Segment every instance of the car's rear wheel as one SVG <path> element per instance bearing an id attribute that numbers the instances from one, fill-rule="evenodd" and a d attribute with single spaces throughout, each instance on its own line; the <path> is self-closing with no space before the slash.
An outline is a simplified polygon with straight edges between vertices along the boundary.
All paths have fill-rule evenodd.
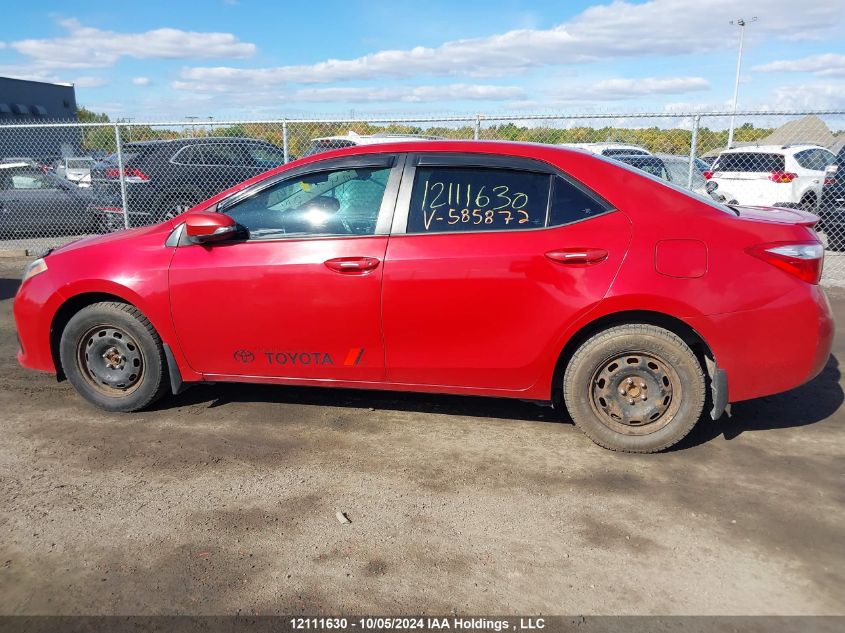
<path id="1" fill-rule="evenodd" d="M 59 348 L 62 367 L 69 381 L 82 396 L 97 406 L 110 411 L 135 411 L 148 406 L 164 394 L 168 386 L 166 360 L 161 340 L 146 317 L 136 307 L 118 302 L 102 302 L 85 307 L 72 317 L 63 331 Z"/>
<path id="2" fill-rule="evenodd" d="M 665 329 L 645 324 L 630 324 L 610 328 L 591 337 L 578 348 L 568 364 L 564 375 L 563 390 L 565 404 L 575 424 L 596 443 L 611 450 L 645 453 L 663 450 L 675 444 L 688 434 L 701 416 L 705 399 L 705 377 L 700 363 L 690 348 L 680 337 Z"/>

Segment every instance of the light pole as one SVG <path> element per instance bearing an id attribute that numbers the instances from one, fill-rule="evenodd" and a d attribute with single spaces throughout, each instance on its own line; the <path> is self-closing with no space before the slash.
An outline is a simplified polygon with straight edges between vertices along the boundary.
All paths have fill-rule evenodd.
<path id="1" fill-rule="evenodd" d="M 201 117 L 195 116 L 185 116 L 185 119 L 189 120 L 192 123 L 199 119 Z M 191 138 L 195 137 L 195 131 L 194 127 L 189 125 L 186 131 L 190 129 L 190 136 Z"/>
<path id="2" fill-rule="evenodd" d="M 733 99 L 732 112 L 730 120 L 729 134 L 728 136 L 727 147 L 730 148 L 733 142 L 735 115 L 737 109 L 738 93 L 740 78 L 741 64 L 742 58 L 745 27 L 747 23 L 744 19 L 739 19 L 735 22 L 731 20 L 730 24 L 737 24 L 740 28 L 740 38 L 738 55 Z M 751 18 L 751 22 L 758 20 L 756 16 Z"/>

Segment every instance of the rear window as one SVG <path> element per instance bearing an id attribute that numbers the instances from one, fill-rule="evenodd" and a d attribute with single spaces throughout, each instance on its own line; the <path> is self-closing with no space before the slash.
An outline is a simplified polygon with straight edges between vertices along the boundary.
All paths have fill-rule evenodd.
<path id="1" fill-rule="evenodd" d="M 785 162 L 783 154 L 756 152 L 738 152 L 736 153 L 725 153 L 720 155 L 713 167 L 713 171 L 734 172 L 762 172 L 785 171 Z"/>
<path id="2" fill-rule="evenodd" d="M 669 179 L 668 175 L 665 170 L 663 162 L 659 159 L 645 158 L 639 158 L 617 157 L 617 160 L 628 164 L 657 177 L 663 179 Z"/>
<path id="3" fill-rule="evenodd" d="M 73 169 L 82 168 L 86 168 L 90 167 L 94 163 L 93 159 L 67 159 L 66 164 L 67 168 Z"/>

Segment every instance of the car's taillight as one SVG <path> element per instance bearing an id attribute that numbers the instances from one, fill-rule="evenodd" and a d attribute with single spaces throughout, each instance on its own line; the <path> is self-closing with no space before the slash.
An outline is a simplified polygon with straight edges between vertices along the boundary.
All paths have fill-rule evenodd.
<path id="1" fill-rule="evenodd" d="M 707 180 L 708 180 L 712 178 L 714 173 L 713 171 L 708 170 L 703 172 L 702 171 L 703 177 Z"/>
<path id="2" fill-rule="evenodd" d="M 811 284 L 818 284 L 822 273 L 824 254 L 824 248 L 820 242 L 788 243 L 778 242 L 761 245 L 749 248 L 748 252 L 752 255 Z"/>
<path id="3" fill-rule="evenodd" d="M 772 171 L 768 177 L 769 180 L 776 183 L 791 183 L 794 179 L 798 177 L 797 174 L 791 172 L 777 171 Z"/>
<path id="4" fill-rule="evenodd" d="M 133 178 L 145 181 L 149 181 L 151 178 L 139 169 L 134 167 L 128 167 L 124 167 L 124 174 L 126 178 Z M 105 177 L 108 179 L 118 179 L 120 176 L 120 172 L 119 168 L 109 168 L 105 170 Z"/>

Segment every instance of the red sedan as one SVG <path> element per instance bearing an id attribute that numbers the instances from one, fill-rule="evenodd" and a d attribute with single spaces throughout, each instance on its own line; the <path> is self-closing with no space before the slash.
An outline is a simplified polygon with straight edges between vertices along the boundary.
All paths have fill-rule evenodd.
<path id="1" fill-rule="evenodd" d="M 676 444 L 704 414 L 717 419 L 730 403 L 792 389 L 817 375 L 828 360 L 833 332 L 829 305 L 819 285 L 824 251 L 811 228 L 817 218 L 798 210 L 725 207 L 603 157 L 550 146 L 489 142 L 409 142 L 341 150 L 300 160 L 247 181 L 162 224 L 82 240 L 58 249 L 30 265 L 15 301 L 21 365 L 66 377 L 84 398 L 109 411 L 134 411 L 196 382 L 250 382 L 498 396 L 564 404 L 574 422 L 596 443 L 615 450 L 653 452 Z"/>

